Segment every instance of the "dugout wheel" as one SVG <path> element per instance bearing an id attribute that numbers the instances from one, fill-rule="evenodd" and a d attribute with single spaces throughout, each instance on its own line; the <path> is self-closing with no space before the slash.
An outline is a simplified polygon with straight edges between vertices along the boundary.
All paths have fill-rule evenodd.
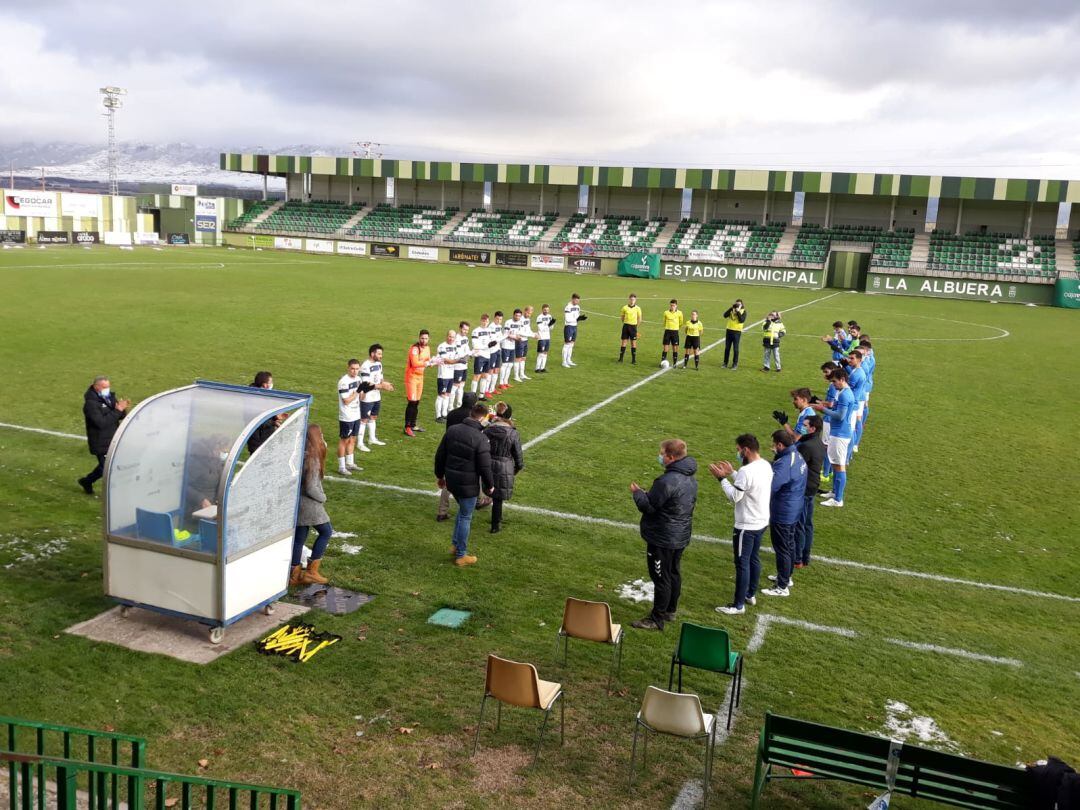
<path id="1" fill-rule="evenodd" d="M 263 614 L 267 616 L 271 616 L 275 613 L 276 605 L 272 603 L 265 605 L 262 609 Z"/>
<path id="2" fill-rule="evenodd" d="M 211 644 L 219 644 L 223 641 L 225 633 L 224 627 L 211 627 L 209 631 L 209 639 Z"/>

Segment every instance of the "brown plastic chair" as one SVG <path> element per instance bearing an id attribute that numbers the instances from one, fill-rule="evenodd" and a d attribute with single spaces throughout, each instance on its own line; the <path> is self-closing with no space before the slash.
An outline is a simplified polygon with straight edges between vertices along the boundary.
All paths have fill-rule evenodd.
<path id="1" fill-rule="evenodd" d="M 541 680 L 534 665 L 512 661 L 488 654 L 485 692 L 481 704 L 473 750 L 471 756 L 475 754 L 478 744 L 486 700 L 490 697 L 496 699 L 498 708 L 496 730 L 501 726 L 501 706 L 504 702 L 509 705 L 541 710 L 545 714 L 537 742 L 533 763 L 537 760 L 548 721 L 555 704 L 563 695 L 561 684 Z M 560 745 L 564 743 L 565 720 L 565 699 L 560 704 Z"/>
<path id="2" fill-rule="evenodd" d="M 610 607 L 606 602 L 589 601 L 568 597 L 565 602 L 563 621 L 556 638 L 556 655 L 560 639 L 564 640 L 563 665 L 567 663 L 569 639 L 574 638 L 600 643 L 613 645 L 612 660 L 607 685 L 609 693 L 613 674 L 617 675 L 621 668 L 622 646 L 624 635 L 621 625 L 612 623 Z"/>

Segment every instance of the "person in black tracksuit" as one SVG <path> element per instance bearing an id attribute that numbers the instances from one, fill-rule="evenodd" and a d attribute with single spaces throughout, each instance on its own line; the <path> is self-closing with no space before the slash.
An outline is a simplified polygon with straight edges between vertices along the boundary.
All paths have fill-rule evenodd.
<path id="1" fill-rule="evenodd" d="M 130 402 L 125 399 L 118 400 L 111 391 L 109 377 L 99 375 L 85 392 L 83 409 L 89 452 L 97 458 L 97 466 L 87 475 L 77 480 L 86 494 L 93 495 L 93 484 L 102 478 L 107 453 L 120 422 L 125 418 Z"/>
<path id="2" fill-rule="evenodd" d="M 802 513 L 796 527 L 795 568 L 803 568 L 810 564 L 811 552 L 814 536 L 813 518 L 815 499 L 819 490 L 820 474 L 827 451 L 821 436 L 823 420 L 817 414 L 807 417 L 804 426 L 807 432 L 798 438 L 796 449 L 807 464 L 808 473 Z"/>
<path id="3" fill-rule="evenodd" d="M 647 563 L 650 577 L 654 584 L 654 600 L 652 610 L 648 616 L 632 623 L 636 629 L 663 630 L 664 624 L 675 620 L 681 589 L 681 558 L 691 539 L 693 514 L 698 488 L 696 477 L 697 461 L 686 454 L 686 444 L 683 440 L 671 439 L 661 444 L 658 460 L 666 470 L 654 482 L 647 492 L 633 482 L 630 487 L 636 505 L 641 512 L 640 532 L 647 545 Z"/>
<path id="4" fill-rule="evenodd" d="M 478 402 L 464 421 L 449 428 L 444 435 L 435 455 L 434 471 L 440 488 L 448 489 L 458 503 L 458 511 L 453 536 L 455 565 L 464 566 L 475 564 L 478 558 L 467 553 L 467 545 L 473 513 L 479 495 L 483 492 L 490 496 L 495 492 L 491 461 L 490 443 L 484 435 L 481 421 L 489 414 L 486 406 Z"/>

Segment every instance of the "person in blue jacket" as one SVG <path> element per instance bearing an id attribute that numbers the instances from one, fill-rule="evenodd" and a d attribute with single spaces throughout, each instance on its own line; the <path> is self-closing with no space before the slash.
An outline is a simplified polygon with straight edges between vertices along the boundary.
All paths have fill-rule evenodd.
<path id="1" fill-rule="evenodd" d="M 803 499 L 807 481 L 808 470 L 806 462 L 796 449 L 794 438 L 785 430 L 780 429 L 772 433 L 772 442 L 775 455 L 772 465 L 773 473 L 770 506 L 770 535 L 776 558 L 777 574 L 771 578 L 775 583 L 774 587 L 762 590 L 763 595 L 788 597 L 795 555 L 795 538 L 796 528 L 803 511 Z"/>

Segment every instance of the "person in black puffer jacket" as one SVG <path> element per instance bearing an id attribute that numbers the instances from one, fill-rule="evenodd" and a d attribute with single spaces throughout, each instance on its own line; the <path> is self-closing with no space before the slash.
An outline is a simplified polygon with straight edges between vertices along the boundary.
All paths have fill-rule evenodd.
<path id="1" fill-rule="evenodd" d="M 481 491 L 491 496 L 494 490 L 489 442 L 484 435 L 481 421 L 489 414 L 484 403 L 475 403 L 468 419 L 449 428 L 444 435 L 436 452 L 434 470 L 439 487 L 448 489 L 458 503 L 458 509 L 453 536 L 455 565 L 464 566 L 475 564 L 478 558 L 466 553 L 473 512 Z"/>
<path id="2" fill-rule="evenodd" d="M 654 584 L 654 605 L 649 615 L 631 624 L 637 629 L 663 630 L 664 624 L 675 620 L 681 588 L 681 557 L 691 538 L 693 513 L 697 498 L 696 460 L 688 455 L 685 441 L 670 438 L 661 444 L 658 461 L 666 471 L 655 479 L 648 493 L 633 482 L 630 487 L 636 505 L 641 512 L 640 532 L 647 545 L 647 564 L 650 577 Z"/>
<path id="3" fill-rule="evenodd" d="M 512 499 L 515 476 L 524 468 L 523 454 L 519 435 L 512 421 L 512 407 L 503 401 L 496 406 L 496 412 L 483 433 L 490 442 L 494 488 L 490 533 L 498 533 L 501 529 L 503 501 Z"/>

